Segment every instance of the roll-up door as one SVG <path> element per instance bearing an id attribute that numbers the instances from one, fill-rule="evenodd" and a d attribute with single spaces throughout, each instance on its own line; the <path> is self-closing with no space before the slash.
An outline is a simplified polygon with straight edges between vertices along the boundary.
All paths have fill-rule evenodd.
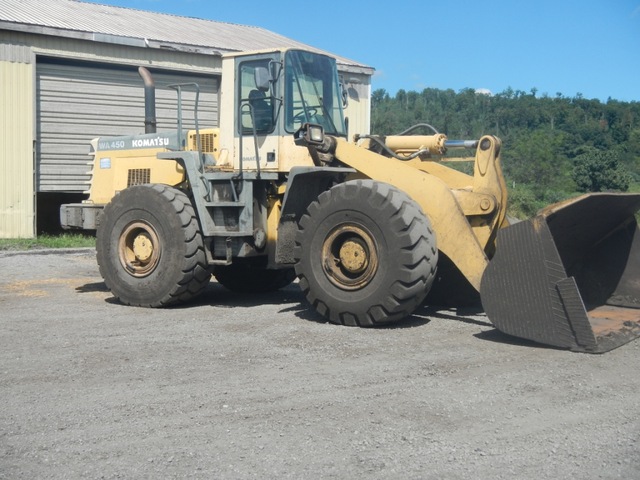
<path id="1" fill-rule="evenodd" d="M 135 68 L 122 68 L 90 63 L 68 63 L 52 60 L 39 60 L 36 67 L 37 85 L 37 191 L 80 192 L 87 189 L 89 162 L 89 143 L 93 138 L 144 133 L 144 85 Z M 198 83 L 200 90 L 198 109 L 199 126 L 203 128 L 218 125 L 218 77 L 159 71 L 150 68 L 156 85 L 157 131 L 175 129 L 177 116 L 177 94 L 169 85 L 184 83 Z M 184 86 L 182 96 L 183 128 L 194 128 L 194 115 L 195 91 L 194 87 Z"/>

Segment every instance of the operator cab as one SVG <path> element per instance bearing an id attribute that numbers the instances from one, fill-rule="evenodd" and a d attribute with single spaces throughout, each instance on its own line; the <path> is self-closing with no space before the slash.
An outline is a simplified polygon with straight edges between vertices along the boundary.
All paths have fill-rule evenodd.
<path id="1" fill-rule="evenodd" d="M 339 81 L 335 59 L 325 55 L 301 50 L 285 49 L 282 50 L 225 55 L 223 67 L 223 82 L 235 77 L 234 88 L 222 88 L 222 91 L 236 91 L 232 105 L 229 98 L 223 98 L 221 117 L 227 117 L 233 111 L 233 121 L 228 123 L 222 118 L 220 124 L 235 125 L 233 132 L 223 128 L 221 134 L 223 146 L 232 144 L 234 168 L 287 171 L 292 165 L 301 165 L 301 156 L 308 156 L 307 152 L 294 146 L 293 135 L 303 124 L 310 123 L 322 126 L 326 134 L 346 138 L 342 87 Z M 234 75 L 227 75 L 233 61 Z"/>

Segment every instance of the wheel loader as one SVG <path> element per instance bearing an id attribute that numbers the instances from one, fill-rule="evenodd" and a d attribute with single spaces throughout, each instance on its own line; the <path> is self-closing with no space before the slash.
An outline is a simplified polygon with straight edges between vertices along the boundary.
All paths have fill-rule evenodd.
<path id="1" fill-rule="evenodd" d="M 312 307 L 331 322 L 353 326 L 376 326 L 404 319 L 423 303 L 432 286 L 452 298 L 478 293 L 489 319 L 501 332 L 551 346 L 599 354 L 626 343 L 640 334 L 640 233 L 634 216 L 640 207 L 640 195 L 607 193 L 587 195 L 545 208 L 534 219 L 511 224 L 506 215 L 507 191 L 501 169 L 501 140 L 490 134 L 474 140 L 451 140 L 428 125 L 419 125 L 394 136 L 359 135 L 348 140 L 343 111 L 348 99 L 332 57 L 297 49 L 269 50 L 223 56 L 219 128 L 183 129 L 180 107 L 175 131 L 156 132 L 154 81 L 147 69 L 139 68 L 145 87 L 145 134 L 93 140 L 93 166 L 88 201 L 61 206 L 61 223 L 65 228 L 97 229 L 97 261 L 106 285 L 120 302 L 133 306 L 162 307 L 192 299 L 206 287 L 212 275 L 229 290 L 251 293 L 278 290 L 296 279 Z M 463 173 L 459 162 L 471 162 L 473 174 Z M 177 85 L 179 107 L 181 90 L 198 86 Z"/>

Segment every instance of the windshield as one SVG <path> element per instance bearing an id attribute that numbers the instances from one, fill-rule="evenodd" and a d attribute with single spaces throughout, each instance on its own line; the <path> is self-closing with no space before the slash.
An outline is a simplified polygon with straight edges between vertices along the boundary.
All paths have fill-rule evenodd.
<path id="1" fill-rule="evenodd" d="M 285 60 L 285 69 L 286 127 L 287 131 L 293 133 L 306 122 L 321 125 L 328 134 L 346 136 L 337 72 L 334 59 L 324 56 L 302 51 L 288 51 Z"/>

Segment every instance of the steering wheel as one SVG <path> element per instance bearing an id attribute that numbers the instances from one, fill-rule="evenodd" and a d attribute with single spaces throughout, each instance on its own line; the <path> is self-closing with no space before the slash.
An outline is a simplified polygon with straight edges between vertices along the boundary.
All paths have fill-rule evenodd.
<path id="1" fill-rule="evenodd" d="M 306 110 L 302 110 L 298 112 L 298 113 L 294 115 L 293 120 L 294 123 L 304 123 L 305 120 L 306 122 L 306 117 L 312 117 L 316 115 L 318 110 L 316 109 L 318 108 L 307 108 Z"/>

